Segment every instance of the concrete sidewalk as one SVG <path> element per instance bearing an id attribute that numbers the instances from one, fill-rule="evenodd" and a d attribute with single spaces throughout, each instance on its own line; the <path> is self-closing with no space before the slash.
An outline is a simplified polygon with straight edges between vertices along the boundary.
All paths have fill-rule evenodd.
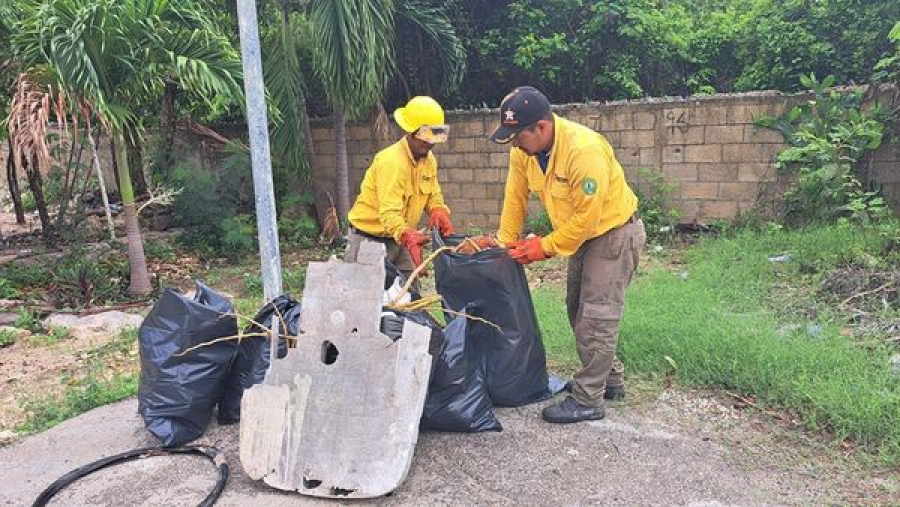
<path id="1" fill-rule="evenodd" d="M 685 394 L 664 394 L 659 400 L 638 407 L 611 404 L 606 420 L 572 425 L 549 425 L 540 420 L 539 411 L 546 403 L 521 408 L 496 409 L 505 431 L 498 433 L 464 434 L 421 433 L 409 477 L 393 495 L 372 501 L 351 502 L 387 505 L 731 505 L 814 504 L 857 501 L 846 496 L 848 489 L 861 480 L 824 469 L 811 470 L 809 462 L 775 465 L 759 456 L 778 455 L 779 449 L 733 449 L 733 434 L 747 434 L 754 422 L 739 414 L 723 418 L 722 411 L 734 410 L 725 406 L 690 414 L 686 425 L 678 414 Z M 30 505 L 41 491 L 64 473 L 103 457 L 158 443 L 143 427 L 134 398 L 95 410 L 0 450 L 0 505 Z M 53 505 L 197 505 L 213 487 L 216 475 L 213 465 L 203 457 L 165 456 L 130 462 L 95 473 L 67 487 L 54 498 Z M 245 476 L 237 456 L 238 426 L 218 427 L 213 424 L 199 442 L 213 444 L 225 451 L 232 473 L 217 506 L 341 505 L 340 501 L 315 499 L 272 489 Z M 702 417 L 731 421 L 710 433 L 711 424 Z M 708 407 L 718 403 L 695 393 L 691 394 Z"/>

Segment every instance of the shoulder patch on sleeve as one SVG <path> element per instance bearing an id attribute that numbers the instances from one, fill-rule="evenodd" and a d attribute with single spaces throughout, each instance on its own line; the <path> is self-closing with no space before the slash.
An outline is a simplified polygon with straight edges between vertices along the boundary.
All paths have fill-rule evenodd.
<path id="1" fill-rule="evenodd" d="M 586 195 L 594 195 L 597 190 L 597 183 L 595 179 L 590 177 L 582 179 L 581 186 L 582 191 Z"/>

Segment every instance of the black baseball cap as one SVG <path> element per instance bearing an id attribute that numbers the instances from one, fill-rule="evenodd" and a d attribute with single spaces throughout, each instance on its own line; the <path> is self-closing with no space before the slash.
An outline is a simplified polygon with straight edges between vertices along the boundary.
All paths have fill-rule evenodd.
<path id="1" fill-rule="evenodd" d="M 500 106 L 500 124 L 491 135 L 490 139 L 496 143 L 503 144 L 510 142 L 516 134 L 545 117 L 550 110 L 550 104 L 546 96 L 534 87 L 528 86 L 524 86 L 516 88 L 503 99 Z"/>

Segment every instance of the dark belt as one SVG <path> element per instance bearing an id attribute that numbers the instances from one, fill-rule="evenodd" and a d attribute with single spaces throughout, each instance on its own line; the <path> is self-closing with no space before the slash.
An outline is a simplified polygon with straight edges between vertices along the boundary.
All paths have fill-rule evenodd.
<path id="1" fill-rule="evenodd" d="M 585 241 L 579 249 L 580 250 L 586 244 L 597 239 L 606 235 L 613 231 L 625 226 L 629 224 L 636 223 L 640 218 L 636 211 L 624 223 L 609 230 L 598 236 L 596 236 Z"/>
<path id="2" fill-rule="evenodd" d="M 353 233 L 370 240 L 382 242 L 387 241 L 392 241 L 394 238 L 387 236 L 378 236 L 370 234 L 360 230 L 352 225 L 350 228 Z"/>

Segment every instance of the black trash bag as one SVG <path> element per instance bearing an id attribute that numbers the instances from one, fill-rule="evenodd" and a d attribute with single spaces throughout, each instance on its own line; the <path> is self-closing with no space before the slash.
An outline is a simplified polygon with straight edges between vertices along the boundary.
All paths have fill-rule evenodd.
<path id="1" fill-rule="evenodd" d="M 550 398 L 545 351 L 523 267 L 508 256 L 504 249 L 494 248 L 471 254 L 447 252 L 441 254 L 434 261 L 437 292 L 442 296 L 445 309 L 457 310 L 473 302 L 478 302 L 471 310 L 472 314 L 496 324 L 501 329 L 476 321 L 470 322 L 470 333 L 481 354 L 489 394 L 494 404 L 501 406 L 520 406 Z M 463 238 L 459 236 L 442 238 L 434 233 L 434 247 L 458 244 Z"/>
<path id="2" fill-rule="evenodd" d="M 438 362 L 438 358 L 442 349 L 444 340 L 443 330 L 440 325 L 427 311 L 411 312 L 405 312 L 384 308 L 383 311 L 380 324 L 380 331 L 394 341 L 401 339 L 404 320 L 408 319 L 431 329 L 428 351 L 432 358 L 431 369 L 431 374 L 433 375 Z"/>
<path id="3" fill-rule="evenodd" d="M 459 316 L 443 329 L 444 338 L 443 346 L 434 360 L 436 364 L 431 377 L 420 424 L 420 429 L 458 432 L 502 431 L 502 426 L 494 414 L 491 400 L 488 395 L 480 362 L 471 334 L 467 333 L 469 321 L 463 316 Z"/>
<path id="4" fill-rule="evenodd" d="M 270 362 L 271 339 L 267 336 L 249 336 L 242 339 L 227 381 L 219 408 L 217 419 L 218 424 L 232 424 L 240 421 L 240 407 L 244 390 L 263 381 Z M 267 333 L 272 328 L 273 322 L 279 326 L 278 332 L 281 336 L 276 356 L 281 359 L 287 355 L 287 341 L 283 336 L 297 336 L 299 327 L 300 303 L 286 295 L 281 295 L 262 308 L 252 320 L 266 327 L 266 330 L 252 323 L 244 330 L 244 334 L 253 333 Z"/>
<path id="5" fill-rule="evenodd" d="M 388 290 L 394 283 L 396 278 L 400 278 L 400 282 L 401 286 L 406 283 L 407 278 L 396 266 L 389 261 L 390 260 L 385 259 L 384 262 L 385 267 L 385 271 L 384 290 Z"/>
<path id="6" fill-rule="evenodd" d="M 192 346 L 237 334 L 236 318 L 232 315 L 223 316 L 232 312 L 232 305 L 227 299 L 198 281 L 196 295 L 191 299 L 174 289 L 166 289 L 139 328 L 139 345 L 141 365 L 140 383 L 138 393 L 139 411 L 148 430 L 161 440 L 165 447 L 177 446 L 195 439 L 204 432 L 215 406 L 222 396 L 228 373 L 237 352 L 238 344 L 236 340 L 229 340 L 202 347 L 179 357 L 174 354 Z"/>

